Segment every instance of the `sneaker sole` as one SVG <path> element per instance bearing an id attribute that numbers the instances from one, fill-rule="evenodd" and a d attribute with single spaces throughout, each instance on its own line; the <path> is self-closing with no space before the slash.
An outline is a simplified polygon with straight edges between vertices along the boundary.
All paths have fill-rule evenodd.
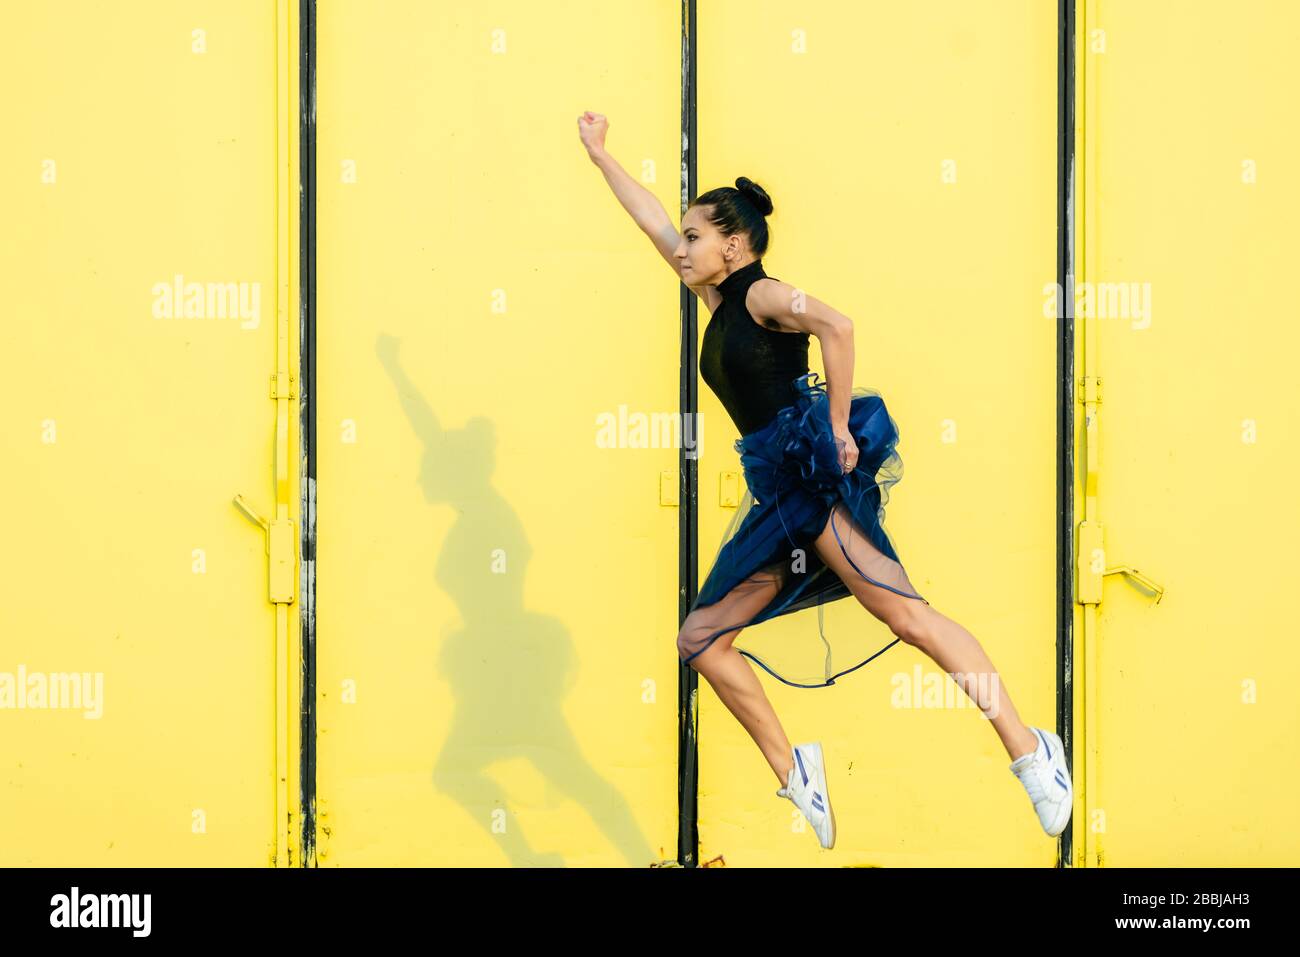
<path id="1" fill-rule="evenodd" d="M 829 842 L 822 846 L 826 849 L 833 848 L 836 837 L 836 825 L 834 812 L 827 786 L 824 757 L 820 744 L 815 744 L 809 749 L 816 754 L 816 775 L 815 780 L 819 791 L 824 797 L 830 825 Z"/>
<path id="2" fill-rule="evenodd" d="M 1073 802 L 1073 796 L 1072 777 L 1064 760 L 1064 751 L 1063 744 L 1058 736 L 1051 732 L 1047 732 L 1049 739 L 1057 750 L 1057 754 L 1061 756 L 1061 769 L 1068 785 L 1066 799 L 1061 808 L 1048 833 L 1052 837 L 1058 837 L 1063 832 L 1072 812 Z"/>

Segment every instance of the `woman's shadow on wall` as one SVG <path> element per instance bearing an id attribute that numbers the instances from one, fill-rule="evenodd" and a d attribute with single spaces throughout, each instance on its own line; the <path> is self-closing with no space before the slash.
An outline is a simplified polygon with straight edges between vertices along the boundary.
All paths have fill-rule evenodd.
<path id="1" fill-rule="evenodd" d="M 375 349 L 395 386 L 403 409 L 423 448 L 419 481 L 426 502 L 451 506 L 457 514 L 436 564 L 434 579 L 459 607 L 460 627 L 446 630 L 438 660 L 438 671 L 450 684 L 456 705 L 450 729 L 434 765 L 433 784 L 456 800 L 500 844 L 514 866 L 563 866 L 562 854 L 534 852 L 496 782 L 484 772 L 490 763 L 527 757 L 551 787 L 585 807 L 597 825 L 633 866 L 649 866 L 655 859 L 623 796 L 586 761 L 561 706 L 571 687 L 576 665 L 572 639 L 556 618 L 528 611 L 523 604 L 523 582 L 532 551 L 515 511 L 492 486 L 496 439 L 491 420 L 475 416 L 462 429 L 446 430 L 400 365 L 398 339 L 380 334 Z"/>

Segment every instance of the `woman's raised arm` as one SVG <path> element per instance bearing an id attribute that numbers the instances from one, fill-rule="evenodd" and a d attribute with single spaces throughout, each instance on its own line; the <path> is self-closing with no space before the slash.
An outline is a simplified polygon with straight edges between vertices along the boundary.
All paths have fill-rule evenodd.
<path id="1" fill-rule="evenodd" d="M 648 233 L 656 230 L 665 222 L 670 222 L 662 205 L 652 193 L 627 173 L 605 148 L 605 138 L 609 123 L 605 116 L 588 111 L 578 117 L 579 136 L 593 163 L 600 168 L 616 197 L 640 228 Z"/>
<path id="2" fill-rule="evenodd" d="M 603 115 L 587 111 L 578 117 L 579 136 L 593 163 L 600 168 L 616 197 L 639 227 L 647 234 L 659 252 L 680 280 L 682 276 L 679 261 L 674 253 L 682 240 L 679 232 L 658 198 L 630 175 L 605 148 L 604 142 L 609 120 Z M 719 298 L 709 286 L 687 286 L 703 299 L 711 311 L 716 308 Z"/>

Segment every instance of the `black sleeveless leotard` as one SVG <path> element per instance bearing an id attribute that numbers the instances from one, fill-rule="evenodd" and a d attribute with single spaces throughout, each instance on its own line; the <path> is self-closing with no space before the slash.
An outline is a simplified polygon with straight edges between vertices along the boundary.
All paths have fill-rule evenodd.
<path id="1" fill-rule="evenodd" d="M 759 259 L 733 272 L 716 287 L 722 298 L 705 331 L 699 362 L 701 376 L 722 403 L 741 435 L 748 435 L 769 423 L 780 409 L 795 402 L 797 394 L 793 382 L 808 371 L 809 334 L 778 331 L 759 324 L 745 307 L 745 298 L 750 286 L 759 279 L 767 278 Z"/>

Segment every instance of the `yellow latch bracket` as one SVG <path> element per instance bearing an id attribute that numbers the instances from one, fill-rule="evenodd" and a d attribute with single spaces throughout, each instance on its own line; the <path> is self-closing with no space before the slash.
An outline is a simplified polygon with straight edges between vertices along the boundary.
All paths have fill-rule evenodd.
<path id="1" fill-rule="evenodd" d="M 660 471 L 659 504 L 662 506 L 679 506 L 679 471 L 674 469 Z"/>
<path id="2" fill-rule="evenodd" d="M 740 473 L 733 470 L 721 472 L 719 480 L 719 506 L 737 508 L 740 502 Z"/>
<path id="3" fill-rule="evenodd" d="M 293 521 L 289 519 L 279 519 L 269 522 L 258 513 L 242 495 L 237 494 L 232 502 L 248 518 L 263 529 L 266 534 L 265 549 L 269 557 L 268 572 L 268 595 L 271 602 L 276 604 L 283 603 L 291 604 L 296 600 L 297 572 L 297 537 Z"/>
<path id="4" fill-rule="evenodd" d="M 269 533 L 269 523 L 243 498 L 242 494 L 237 494 L 233 501 L 236 507 L 240 509 L 248 518 L 256 524 L 260 525 L 265 532 Z"/>
<path id="5" fill-rule="evenodd" d="M 1154 593 L 1155 597 L 1153 604 L 1158 604 L 1164 592 L 1164 588 L 1142 574 L 1136 569 L 1126 565 L 1122 565 L 1106 569 L 1103 573 L 1104 575 L 1125 574 L 1138 581 Z"/>
<path id="6" fill-rule="evenodd" d="M 1076 556 L 1076 602 L 1080 604 L 1097 604 L 1101 602 L 1104 576 L 1116 574 L 1128 575 L 1155 594 L 1154 604 L 1158 604 L 1165 589 L 1131 566 L 1125 565 L 1106 567 L 1102 528 L 1101 523 L 1084 521 L 1078 525 L 1078 550 Z"/>

